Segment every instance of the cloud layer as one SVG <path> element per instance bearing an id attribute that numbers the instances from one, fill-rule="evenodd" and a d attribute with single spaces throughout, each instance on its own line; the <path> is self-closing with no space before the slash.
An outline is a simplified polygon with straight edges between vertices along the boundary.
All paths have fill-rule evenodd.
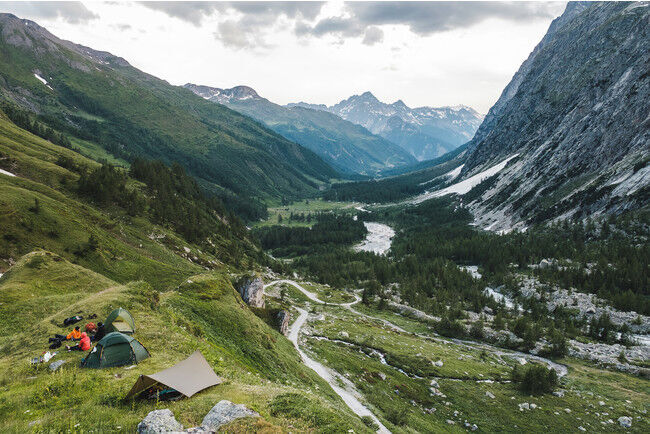
<path id="1" fill-rule="evenodd" d="M 0 2 L 0 11 L 9 10 L 20 17 L 25 16 L 29 16 L 36 19 L 56 19 L 60 18 L 69 23 L 74 24 L 84 23 L 99 17 L 88 9 L 80 2 Z"/>

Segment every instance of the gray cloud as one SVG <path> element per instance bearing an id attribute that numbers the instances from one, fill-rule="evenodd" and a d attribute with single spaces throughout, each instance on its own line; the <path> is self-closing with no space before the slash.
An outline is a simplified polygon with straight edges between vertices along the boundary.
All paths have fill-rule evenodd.
<path id="1" fill-rule="evenodd" d="M 99 16 L 87 9 L 86 6 L 79 2 L 0 2 L 0 10 L 13 13 L 22 18 L 26 17 L 34 19 L 55 19 L 60 18 L 72 24 L 84 23 L 94 19 L 100 18 Z"/>
<path id="2" fill-rule="evenodd" d="M 150 9 L 161 11 L 168 15 L 191 23 L 199 26 L 205 17 L 218 13 L 224 13 L 229 10 L 234 10 L 242 13 L 247 17 L 256 17 L 258 22 L 263 20 L 267 25 L 271 25 L 282 15 L 292 18 L 300 18 L 312 20 L 317 16 L 323 6 L 323 2 L 206 2 L 173 2 L 156 1 L 152 2 L 139 2 Z"/>
<path id="3" fill-rule="evenodd" d="M 264 42 L 264 34 L 283 16 L 292 19 L 313 21 L 319 13 L 324 3 L 320 2 L 140 2 L 145 6 L 152 9 L 161 11 L 168 15 L 188 22 L 200 27 L 204 18 L 217 14 L 224 14 L 230 11 L 240 12 L 241 17 L 220 22 L 217 26 L 217 30 L 213 33 L 214 37 L 219 40 L 226 46 L 236 49 L 247 48 L 265 48 L 269 46 Z"/>
<path id="4" fill-rule="evenodd" d="M 366 29 L 364 37 L 362 41 L 363 44 L 371 46 L 375 44 L 383 41 L 384 33 L 381 29 L 375 26 L 371 26 Z"/>
<path id="5" fill-rule="evenodd" d="M 331 17 L 323 19 L 311 26 L 303 22 L 296 24 L 295 33 L 300 36 L 309 35 L 319 37 L 330 33 L 340 37 L 355 37 L 367 35 L 366 31 L 373 26 L 388 25 L 406 25 L 414 34 L 425 35 L 461 28 L 465 28 L 491 18 L 496 18 L 526 22 L 538 19 L 553 17 L 565 2 L 346 2 L 345 7 L 347 13 L 345 17 Z M 374 35 L 379 34 L 373 30 Z"/>

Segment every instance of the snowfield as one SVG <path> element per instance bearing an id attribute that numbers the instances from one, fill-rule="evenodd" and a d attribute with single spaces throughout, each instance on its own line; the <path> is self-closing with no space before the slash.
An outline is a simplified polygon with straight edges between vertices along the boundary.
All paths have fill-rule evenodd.
<path id="1" fill-rule="evenodd" d="M 411 203 L 416 204 L 420 203 L 431 198 L 454 194 L 463 195 L 467 193 L 478 184 L 501 171 L 507 164 L 511 160 L 518 156 L 520 154 L 514 154 L 502 162 L 487 169 L 464 180 L 443 189 L 431 192 L 426 192 L 413 199 Z"/>

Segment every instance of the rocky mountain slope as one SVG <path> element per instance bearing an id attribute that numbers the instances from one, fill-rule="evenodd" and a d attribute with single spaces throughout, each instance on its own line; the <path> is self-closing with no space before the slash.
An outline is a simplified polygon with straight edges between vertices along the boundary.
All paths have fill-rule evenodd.
<path id="1" fill-rule="evenodd" d="M 14 103 L 34 113 L 47 125 L 70 136 L 74 146 L 87 154 L 98 153 L 130 161 L 139 156 L 179 162 L 209 188 L 235 204 L 238 209 L 251 218 L 257 217 L 259 205 L 253 198 L 302 196 L 315 192 L 322 183 L 338 174 L 313 152 L 288 140 L 247 117 L 219 105 L 203 100 L 186 89 L 174 86 L 134 68 L 124 59 L 60 39 L 32 21 L 20 19 L 10 14 L 0 14 L 0 98 Z"/>
<path id="2" fill-rule="evenodd" d="M 471 139 L 482 120 L 482 116 L 470 107 L 463 106 L 434 108 L 428 107 L 410 108 L 401 100 L 391 104 L 382 103 L 370 91 L 359 95 L 355 95 L 332 106 L 303 103 L 289 104 L 289 107 L 300 106 L 333 113 L 349 121 L 363 126 L 373 133 L 381 136 L 400 146 L 420 161 L 435 158 L 458 147 Z"/>
<path id="3" fill-rule="evenodd" d="M 416 163 L 415 158 L 394 143 L 371 133 L 362 126 L 346 121 L 334 114 L 297 106 L 287 107 L 276 104 L 260 96 L 251 87 L 239 86 L 229 89 L 222 89 L 186 83 L 185 87 L 207 100 L 217 102 L 262 122 L 281 135 L 312 150 L 343 173 L 356 173 L 373 175 L 383 170 L 407 166 Z"/>
<path id="4" fill-rule="evenodd" d="M 532 223 L 567 217 L 581 218 L 647 206 L 649 197 L 650 169 L 648 163 L 650 155 L 650 75 L 648 69 L 650 46 L 649 28 L 650 3 L 569 3 L 564 14 L 553 22 L 547 34 L 523 64 L 485 119 L 468 147 L 466 162 L 458 181 L 469 178 L 512 157 L 503 170 L 487 179 L 470 205 L 480 224 L 495 230 L 526 226 Z"/>

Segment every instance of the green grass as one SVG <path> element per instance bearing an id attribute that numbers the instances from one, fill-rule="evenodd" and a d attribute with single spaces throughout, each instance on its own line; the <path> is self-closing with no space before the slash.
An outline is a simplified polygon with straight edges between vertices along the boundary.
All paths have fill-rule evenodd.
<path id="1" fill-rule="evenodd" d="M 231 430 L 244 430 L 248 424 L 270 432 L 282 430 L 333 432 L 340 428 L 363 432 L 367 429 L 315 373 L 302 364 L 291 343 L 256 317 L 241 300 L 226 275 L 216 272 L 189 277 L 175 290 L 160 293 L 142 281 L 122 285 L 60 259 L 55 255 L 42 252 L 23 258 L 0 281 L 0 293 L 12 297 L 11 302 L 3 297 L 0 336 L 0 418 L 4 432 L 88 430 L 133 432 L 138 422 L 150 411 L 157 408 L 170 408 L 185 427 L 196 426 L 215 403 L 222 399 L 244 404 L 260 413 L 264 422 L 243 421 L 232 425 Z M 96 313 L 101 319 L 117 306 L 127 308 L 136 319 L 136 338 L 146 346 L 152 355 L 133 369 L 117 368 L 94 370 L 79 369 L 78 364 L 83 354 L 61 352 L 52 360 L 67 360 L 61 370 L 53 373 L 44 365 L 33 367 L 27 361 L 47 350 L 47 336 L 68 330 L 60 325 L 63 318 L 76 314 Z M 198 348 L 225 382 L 193 397 L 175 402 L 125 401 L 124 397 L 140 374 L 157 372 L 185 358 Z M 318 409 L 318 417 L 304 415 L 305 409 Z"/>
<path id="2" fill-rule="evenodd" d="M 352 202 L 332 202 L 319 199 L 308 199 L 306 200 L 292 203 L 288 205 L 281 205 L 276 202 L 270 202 L 268 210 L 269 217 L 266 220 L 254 223 L 253 226 L 272 226 L 278 224 L 278 216 L 282 216 L 282 221 L 280 224 L 287 226 L 311 226 L 315 221 L 310 222 L 292 221 L 288 220 L 291 214 L 302 214 L 314 216 L 319 213 L 332 211 L 337 212 L 348 210 L 355 213 L 357 212 L 353 207 L 359 204 Z"/>
<path id="3" fill-rule="evenodd" d="M 314 357 L 350 379 L 382 422 L 394 432 L 437 432 L 465 430 L 464 423 L 477 424 L 482 432 L 575 432 L 580 425 L 592 432 L 621 432 L 617 419 L 621 416 L 631 416 L 633 420 L 632 432 L 646 432 L 649 427 L 644 412 L 648 410 L 649 381 L 632 375 L 602 370 L 575 359 L 560 360 L 569 367 L 569 375 L 562 379 L 560 387 L 566 391 L 564 397 L 549 395 L 530 397 L 521 393 L 516 384 L 499 382 L 509 379 L 514 360 L 453 343 L 445 339 L 426 340 L 411 334 L 395 332 L 381 321 L 360 317 L 338 307 L 319 307 L 325 318 L 311 323 L 312 336 L 326 336 L 330 341 L 311 337 L 306 340 L 307 347 Z M 378 311 L 358 305 L 354 308 L 370 315 L 376 315 L 412 332 L 427 333 L 427 325 L 388 311 Z M 433 395 L 430 388 L 431 379 L 435 378 L 444 397 Z M 520 412 L 518 404 L 526 402 L 536 404 L 539 408 Z M 382 363 L 374 349 L 384 353 L 387 364 Z M 443 367 L 432 365 L 437 360 L 443 360 Z M 487 397 L 486 392 L 492 393 L 496 398 Z M 490 379 L 493 383 L 476 382 Z M 454 421 L 454 425 L 447 424 L 448 419 Z M 611 418 L 615 424 L 606 423 Z M 349 344 L 334 341 L 341 340 Z"/>

